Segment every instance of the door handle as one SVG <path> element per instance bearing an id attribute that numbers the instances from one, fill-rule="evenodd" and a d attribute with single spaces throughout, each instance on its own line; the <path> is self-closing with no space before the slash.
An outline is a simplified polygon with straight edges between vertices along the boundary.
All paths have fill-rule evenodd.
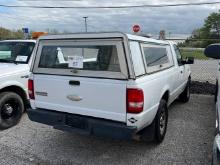
<path id="1" fill-rule="evenodd" d="M 69 83 L 69 85 L 76 86 L 80 86 L 80 81 L 76 81 L 70 80 Z"/>

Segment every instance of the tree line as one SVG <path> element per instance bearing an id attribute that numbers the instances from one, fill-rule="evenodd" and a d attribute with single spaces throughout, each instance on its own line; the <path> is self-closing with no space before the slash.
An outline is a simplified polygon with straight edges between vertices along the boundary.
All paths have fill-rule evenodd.
<path id="1" fill-rule="evenodd" d="M 213 12 L 205 19 L 203 27 L 193 30 L 192 34 L 185 42 L 180 44 L 180 46 L 185 47 L 199 47 L 204 48 L 208 46 L 210 44 L 216 43 L 220 43 L 220 12 Z"/>
<path id="2" fill-rule="evenodd" d="M 0 40 L 13 39 L 22 39 L 23 38 L 23 34 L 22 30 L 11 30 L 1 27 L 0 28 Z"/>
<path id="3" fill-rule="evenodd" d="M 21 30 L 12 30 L 1 27 L 0 28 L 0 40 L 16 39 L 23 39 L 24 37 L 23 31 Z M 46 30 L 45 28 L 45 32 L 47 32 L 49 34 L 56 34 L 69 33 L 71 33 L 65 30 L 62 33 L 60 32 L 56 29 L 51 29 L 47 28 Z M 28 38 L 31 39 L 32 37 L 32 33 L 35 31 L 30 31 Z"/>

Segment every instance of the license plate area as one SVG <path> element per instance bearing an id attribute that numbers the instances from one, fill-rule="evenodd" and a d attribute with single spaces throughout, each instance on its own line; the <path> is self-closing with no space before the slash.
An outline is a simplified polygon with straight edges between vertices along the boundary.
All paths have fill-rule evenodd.
<path id="1" fill-rule="evenodd" d="M 87 129 L 88 127 L 88 121 L 86 119 L 79 116 L 77 116 L 67 115 L 66 117 L 65 124 L 71 127 L 77 128 L 80 129 Z"/>

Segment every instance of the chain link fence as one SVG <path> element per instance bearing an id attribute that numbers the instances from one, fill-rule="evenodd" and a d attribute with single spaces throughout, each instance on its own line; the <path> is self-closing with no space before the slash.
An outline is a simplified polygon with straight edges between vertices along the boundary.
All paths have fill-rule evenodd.
<path id="1" fill-rule="evenodd" d="M 216 79 L 218 69 L 219 61 L 217 60 L 207 58 L 204 54 L 204 49 L 202 48 L 180 48 L 184 58 L 187 57 L 194 57 L 195 59 L 194 63 L 191 67 L 192 75 L 191 73 L 192 87 L 192 93 L 207 94 L 213 94 L 215 93 L 215 89 Z"/>

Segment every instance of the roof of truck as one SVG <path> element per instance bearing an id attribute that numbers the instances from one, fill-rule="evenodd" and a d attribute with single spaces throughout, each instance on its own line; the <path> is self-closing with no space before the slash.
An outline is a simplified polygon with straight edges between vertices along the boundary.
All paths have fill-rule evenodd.
<path id="1" fill-rule="evenodd" d="M 147 38 L 147 37 L 140 36 L 129 34 L 124 34 L 127 35 L 128 39 L 133 40 L 135 40 L 145 42 L 151 42 L 163 44 L 168 44 L 168 42 L 164 40 L 159 40 L 151 38 Z"/>
<path id="2" fill-rule="evenodd" d="M 129 40 L 133 40 L 143 42 L 152 42 L 162 44 L 168 44 L 169 42 L 161 40 L 154 39 L 140 36 L 136 35 L 128 34 L 120 32 L 97 32 L 93 33 L 90 32 L 86 33 L 79 33 L 65 34 L 47 35 L 40 36 L 39 39 L 91 39 L 106 38 L 104 39 L 111 38 L 127 38 Z"/>
<path id="3" fill-rule="evenodd" d="M 32 42 L 36 43 L 36 40 L 1 40 L 0 42 Z"/>

